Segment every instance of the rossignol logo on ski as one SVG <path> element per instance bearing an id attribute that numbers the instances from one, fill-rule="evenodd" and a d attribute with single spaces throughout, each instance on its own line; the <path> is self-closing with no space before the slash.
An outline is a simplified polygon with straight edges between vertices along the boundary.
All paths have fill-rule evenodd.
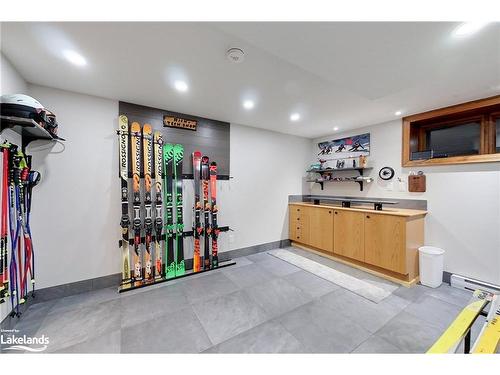
<path id="1" fill-rule="evenodd" d="M 48 347 L 50 341 L 48 336 L 42 335 L 37 337 L 33 337 L 25 335 L 19 335 L 19 330 L 14 329 L 12 330 L 1 330 L 0 339 L 1 351 L 9 351 L 13 352 L 18 351 L 37 352 L 41 352 L 45 351 Z"/>
<path id="2" fill-rule="evenodd" d="M 121 147 L 120 158 L 122 171 L 126 171 L 127 169 L 127 135 L 122 132 L 121 135 Z"/>

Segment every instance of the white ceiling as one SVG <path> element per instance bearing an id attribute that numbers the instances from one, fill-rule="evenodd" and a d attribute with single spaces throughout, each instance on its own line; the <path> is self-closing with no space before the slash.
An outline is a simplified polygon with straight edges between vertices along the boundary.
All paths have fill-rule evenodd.
<path id="1" fill-rule="evenodd" d="M 308 137 L 315 137 L 333 133 L 332 127 L 338 126 L 340 131 L 395 119 L 394 111 L 402 110 L 405 115 L 500 93 L 500 24 L 491 24 L 475 35 L 458 39 L 450 35 L 458 23 L 270 23 L 2 23 L 1 50 L 28 82 L 88 94 L 125 101 Z M 80 68 L 72 65 L 61 56 L 64 49 L 75 49 L 88 60 L 87 66 Z M 225 57 L 225 52 L 230 46 L 244 49 L 246 56 L 242 64 L 230 63 Z M 177 76 L 189 82 L 189 91 L 181 94 L 172 88 L 171 81 Z M 249 97 L 256 101 L 256 107 L 250 111 L 242 109 L 241 101 Z M 291 112 L 300 112 L 301 120 L 295 123 L 289 122 Z"/>

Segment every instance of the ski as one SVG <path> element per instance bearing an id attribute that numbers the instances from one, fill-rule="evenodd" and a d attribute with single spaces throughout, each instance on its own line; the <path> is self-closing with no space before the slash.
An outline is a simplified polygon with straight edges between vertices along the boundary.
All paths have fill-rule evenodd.
<path id="1" fill-rule="evenodd" d="M 183 241 L 184 237 L 183 232 L 184 227 L 183 220 L 183 198 L 182 187 L 183 181 L 182 177 L 183 155 L 183 145 L 177 144 L 174 147 L 174 160 L 175 166 L 174 171 L 176 211 L 176 234 L 175 238 L 176 242 L 176 254 L 175 258 L 176 266 L 175 275 L 180 276 L 185 273 L 184 254 L 184 250 Z"/>
<path id="2" fill-rule="evenodd" d="M 217 162 L 211 162 L 210 167 L 210 183 L 211 205 L 211 223 L 212 245 L 212 268 L 218 267 L 218 241 L 219 230 L 217 222 L 217 217 L 218 209 L 216 201 L 217 181 Z"/>
<path id="3" fill-rule="evenodd" d="M 201 175 L 202 183 L 203 201 L 204 223 L 204 270 L 210 269 L 210 255 L 209 244 L 210 230 L 209 215 L 210 211 L 209 192 L 209 160 L 208 156 L 203 156 L 201 162 Z"/>
<path id="4" fill-rule="evenodd" d="M 175 262 L 174 239 L 174 230 L 175 228 L 173 220 L 174 213 L 173 212 L 173 166 L 174 146 L 171 144 L 165 144 L 163 147 L 163 160 L 164 172 L 165 212 L 165 221 L 166 253 L 166 271 L 165 269 L 166 278 L 170 278 L 175 277 L 176 266 Z"/>
<path id="5" fill-rule="evenodd" d="M 141 128 L 139 123 L 133 122 L 130 130 L 131 134 L 132 158 L 133 197 L 133 209 L 134 213 L 133 216 L 134 244 L 134 280 L 137 284 L 142 281 L 142 264 L 141 241 L 141 217 L 140 213 L 141 209 L 140 181 L 141 161 Z"/>
<path id="6" fill-rule="evenodd" d="M 8 262 L 8 208 L 9 170 L 9 157 L 10 159 L 9 149 L 10 145 L 7 143 L 1 145 L 2 149 L 3 161 L 1 195 L 1 226 L 0 234 L 1 232 L 0 245 L 0 303 L 4 303 L 5 299 L 8 295 L 9 285 Z"/>
<path id="7" fill-rule="evenodd" d="M 162 134 L 158 131 L 154 133 L 154 144 L 155 166 L 155 240 L 155 257 L 156 267 L 155 274 L 156 278 L 161 278 L 164 273 L 163 256 L 162 243 L 161 239 L 163 228 L 163 215 L 162 211 L 163 197 L 163 184 L 162 180 L 163 168 L 163 141 Z"/>
<path id="8" fill-rule="evenodd" d="M 145 271 L 144 278 L 149 281 L 153 278 L 153 270 L 152 257 L 153 259 L 152 242 L 153 223 L 152 214 L 152 162 L 153 140 L 152 127 L 148 124 L 144 124 L 143 129 L 143 148 L 144 170 L 144 202 L 145 212 L 144 221 L 145 243 L 145 248 L 146 250 L 144 254 Z"/>
<path id="9" fill-rule="evenodd" d="M 129 230 L 130 222 L 128 196 L 128 172 L 129 174 L 128 157 L 129 152 L 128 143 L 128 118 L 122 114 L 119 118 L 119 163 L 120 171 L 121 193 L 121 210 L 122 214 L 120 223 L 122 238 L 121 244 L 122 256 L 122 284 L 128 284 L 131 280 L 130 264 L 129 243 Z"/>
<path id="10" fill-rule="evenodd" d="M 193 158 L 193 165 L 194 187 L 194 218 L 193 233 L 194 243 L 193 266 L 193 272 L 198 272 L 201 270 L 200 257 L 200 236 L 203 230 L 201 225 L 200 216 L 201 212 L 200 191 L 201 163 L 201 156 L 202 156 L 200 151 L 195 151 L 192 156 Z"/>

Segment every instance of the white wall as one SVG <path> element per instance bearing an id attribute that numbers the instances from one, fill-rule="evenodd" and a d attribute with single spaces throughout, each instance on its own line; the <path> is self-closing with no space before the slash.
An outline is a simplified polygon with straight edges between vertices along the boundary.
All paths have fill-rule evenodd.
<path id="1" fill-rule="evenodd" d="M 0 93 L 1 95 L 8 94 L 22 93 L 26 93 L 27 85 L 25 81 L 17 71 L 6 57 L 0 51 Z"/>
<path id="2" fill-rule="evenodd" d="M 37 255 L 37 287 L 45 287 L 112 274 L 120 272 L 120 253 L 118 248 L 120 211 L 117 146 L 116 130 L 119 104 L 115 101 L 38 86 L 29 85 L 29 93 L 55 112 L 60 126 L 60 135 L 68 140 L 64 143 L 51 145 L 43 141 L 34 143 L 27 149 L 33 156 L 33 168 L 42 172 L 42 182 L 34 192 L 32 226 Z M 235 232 L 220 234 L 220 252 L 288 238 L 287 199 L 289 194 L 301 194 L 303 169 L 309 158 L 311 144 L 309 139 L 301 138 L 238 125 L 231 125 L 231 175 L 235 177 L 230 182 L 218 181 L 219 225 L 231 225 Z M 189 228 L 192 216 L 191 209 L 193 203 L 193 181 L 184 181 L 185 224 Z M 192 257 L 192 241 L 186 240 L 186 257 Z"/>
<path id="3" fill-rule="evenodd" d="M 27 85 L 24 80 L 2 53 L 0 53 L 0 95 L 19 93 L 26 93 Z M 5 139 L 11 142 L 19 144 L 20 138 L 17 134 L 9 130 L 5 130 L 1 136 L 0 143 L 3 143 Z M 10 309 L 10 302 L 0 305 L 0 322 L 9 313 Z M 0 168 L 0 182 L 2 178 L 2 172 Z M 10 244 L 10 237 L 9 242 Z"/>
<path id="4" fill-rule="evenodd" d="M 229 183 L 230 191 L 222 195 L 223 201 L 221 208 L 224 212 L 224 220 L 234 228 L 234 243 L 230 244 L 230 249 L 235 249 L 288 238 L 288 194 L 302 194 L 304 190 L 302 180 L 303 170 L 309 159 L 310 140 L 303 138 L 232 124 L 231 129 L 231 174 L 235 178 Z"/>
<path id="5" fill-rule="evenodd" d="M 318 194 L 360 196 L 417 199 L 426 199 L 428 203 L 428 214 L 426 218 L 425 238 L 426 244 L 441 247 L 446 250 L 444 270 L 490 282 L 500 284 L 500 163 L 490 163 L 448 166 L 423 167 L 414 169 L 401 167 L 402 128 L 400 120 L 315 139 L 312 143 L 311 162 L 317 161 L 318 142 L 367 132 L 371 133 L 371 153 L 368 159 L 369 166 L 374 166 L 370 176 L 375 177 L 375 181 L 365 185 L 364 191 L 360 193 L 358 183 L 325 183 L 325 190 L 321 191 L 318 184 L 311 185 L 311 194 Z M 407 193 L 407 177 L 410 170 L 416 171 L 423 170 L 427 176 L 427 191 L 423 193 Z M 378 178 L 378 170 L 384 166 L 390 166 L 395 169 L 396 173 L 393 183 L 386 183 Z M 404 191 L 399 191 L 400 187 L 396 181 L 398 176 L 404 180 Z"/>

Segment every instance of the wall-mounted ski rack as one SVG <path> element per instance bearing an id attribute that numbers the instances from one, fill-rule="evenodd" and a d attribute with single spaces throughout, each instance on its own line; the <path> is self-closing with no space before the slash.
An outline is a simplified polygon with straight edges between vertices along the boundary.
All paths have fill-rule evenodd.
<path id="1" fill-rule="evenodd" d="M 20 135 L 22 141 L 21 148 L 24 153 L 28 144 L 33 141 L 38 140 L 61 141 L 65 141 L 65 139 L 57 136 L 54 136 L 33 120 L 19 117 L 9 116 L 0 116 L 0 133 L 6 129 L 10 129 Z"/>
<path id="2" fill-rule="evenodd" d="M 217 175 L 217 180 L 228 180 L 233 178 L 232 176 L 226 175 Z M 191 180 L 195 178 L 194 177 L 193 174 L 184 174 L 183 172 L 182 177 L 182 179 L 186 180 L 191 179 Z M 130 171 L 128 174 L 128 178 L 132 178 L 134 176 L 133 175 Z M 140 178 L 144 178 L 145 177 L 142 171 L 141 170 L 140 177 Z M 152 179 L 154 179 L 155 178 L 155 174 L 153 172 L 151 175 Z M 162 174 L 162 178 L 165 178 L 165 174 Z"/>
<path id="3" fill-rule="evenodd" d="M 230 227 L 228 226 L 224 226 L 222 227 L 218 227 L 219 232 L 224 232 L 231 231 Z M 193 236 L 193 231 L 185 231 L 184 230 L 183 235 L 184 238 Z M 133 245 L 134 243 L 134 238 L 129 238 L 128 243 L 129 241 L 129 245 Z M 166 239 L 166 235 L 162 234 L 160 238 L 161 241 L 164 241 Z M 145 237 L 141 237 L 141 244 L 145 244 Z M 118 241 L 119 247 L 121 247 L 123 239 Z M 152 240 L 153 242 L 156 240 L 156 236 L 152 235 Z M 175 232 L 174 235 L 175 237 Z"/>
<path id="4" fill-rule="evenodd" d="M 363 177 L 365 170 L 370 170 L 374 168 L 368 167 L 363 168 L 359 167 L 360 168 L 354 168 L 320 169 L 311 169 L 305 172 L 312 173 L 317 173 L 321 175 L 321 177 L 326 174 L 331 174 L 335 172 L 346 171 L 354 171 L 354 170 L 358 171 L 360 177 Z M 324 182 L 354 182 L 358 183 L 360 187 L 360 191 L 363 191 L 363 188 L 365 180 L 361 179 L 362 180 L 351 179 L 353 180 L 322 180 L 324 181 L 311 180 L 307 182 L 312 182 L 320 184 L 322 190 L 324 190 Z"/>

